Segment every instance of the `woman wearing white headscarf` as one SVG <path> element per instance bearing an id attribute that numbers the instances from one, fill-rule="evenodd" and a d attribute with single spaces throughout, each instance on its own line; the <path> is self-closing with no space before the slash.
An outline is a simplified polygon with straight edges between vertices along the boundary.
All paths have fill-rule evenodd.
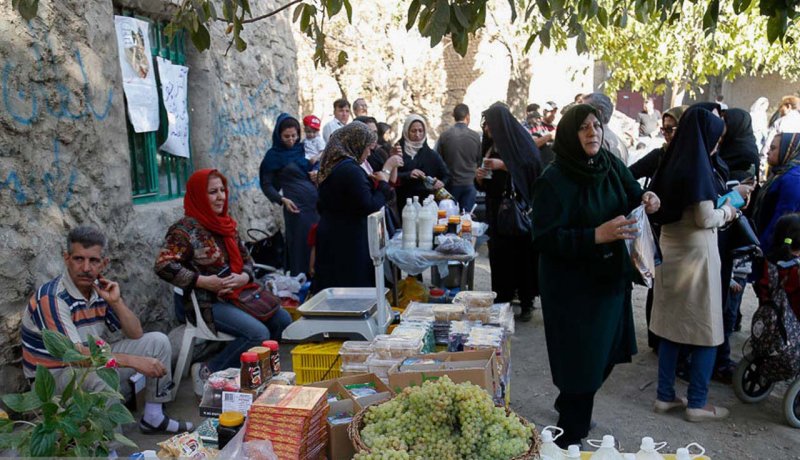
<path id="1" fill-rule="evenodd" d="M 448 169 L 441 156 L 427 145 L 427 129 L 424 119 L 418 115 L 412 114 L 406 118 L 403 128 L 402 137 L 399 143 L 402 150 L 403 160 L 403 166 L 398 169 L 398 184 L 396 190 L 399 204 L 402 208 L 407 198 L 419 195 L 420 202 L 433 192 L 426 185 L 425 180 L 426 176 L 432 177 L 437 180 L 433 186 L 433 190 L 438 190 L 449 180 L 450 174 Z"/>

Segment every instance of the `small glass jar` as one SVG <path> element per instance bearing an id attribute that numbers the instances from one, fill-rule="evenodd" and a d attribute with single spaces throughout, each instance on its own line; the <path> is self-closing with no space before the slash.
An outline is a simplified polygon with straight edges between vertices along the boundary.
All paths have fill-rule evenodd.
<path id="1" fill-rule="evenodd" d="M 243 425 L 244 421 L 244 416 L 240 412 L 232 411 L 222 412 L 219 417 L 219 424 L 217 428 L 218 445 L 218 449 L 222 450 L 239 431 Z"/>

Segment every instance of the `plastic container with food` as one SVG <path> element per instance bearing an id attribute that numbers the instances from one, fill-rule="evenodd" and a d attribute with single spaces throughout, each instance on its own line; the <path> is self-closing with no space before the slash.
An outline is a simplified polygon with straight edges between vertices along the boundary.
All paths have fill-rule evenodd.
<path id="1" fill-rule="evenodd" d="M 469 308 L 487 308 L 491 307 L 497 295 L 495 292 L 487 291 L 461 291 L 453 298 L 453 303 L 458 303 L 466 305 Z"/>
<path id="2" fill-rule="evenodd" d="M 368 363 L 365 362 L 361 363 L 350 363 L 341 365 L 341 373 L 356 373 L 360 374 L 369 372 L 369 368 Z"/>
<path id="3" fill-rule="evenodd" d="M 434 318 L 436 322 L 443 322 L 458 321 L 463 319 L 465 311 L 465 306 L 461 304 L 441 304 L 433 307 Z"/>
<path id="4" fill-rule="evenodd" d="M 377 335 L 373 341 L 373 351 L 375 356 L 380 359 L 392 359 L 394 360 L 417 355 L 421 353 L 423 346 L 423 341 L 419 339 L 415 339 L 401 336 L 385 335 Z"/>
<path id="5" fill-rule="evenodd" d="M 491 313 L 490 309 L 481 307 L 477 308 L 467 307 L 465 311 L 464 318 L 465 320 L 473 322 L 478 321 L 484 324 L 488 324 L 491 317 Z"/>
<path id="6" fill-rule="evenodd" d="M 345 341 L 339 351 L 339 353 L 343 365 L 350 364 L 364 363 L 372 352 L 372 343 L 368 341 Z"/>
<path id="7" fill-rule="evenodd" d="M 376 355 L 372 355 L 367 361 L 369 372 L 375 374 L 379 378 L 385 382 L 388 382 L 388 373 L 391 368 L 402 361 L 403 358 L 393 359 L 383 359 Z"/>
<path id="8" fill-rule="evenodd" d="M 425 320 L 434 321 L 435 319 L 433 311 L 434 304 L 414 302 L 410 302 L 403 313 L 401 314 L 401 318 L 403 321 L 418 320 Z"/>

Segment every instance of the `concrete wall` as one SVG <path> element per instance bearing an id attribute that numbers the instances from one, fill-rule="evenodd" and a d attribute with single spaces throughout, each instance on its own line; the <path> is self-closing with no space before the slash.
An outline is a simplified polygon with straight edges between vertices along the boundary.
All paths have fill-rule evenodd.
<path id="1" fill-rule="evenodd" d="M 723 81 L 722 88 L 722 94 L 724 97 L 724 102 L 730 107 L 736 107 L 748 110 L 753 103 L 760 97 L 768 97 L 770 104 L 770 114 L 776 109 L 782 97 L 786 95 L 797 95 L 800 91 L 800 81 L 790 81 L 779 76 L 775 74 L 758 77 L 741 77 L 732 82 Z"/>
<path id="2" fill-rule="evenodd" d="M 9 0 L 1 0 L 0 7 L 0 219 L 0 385 L 4 393 L 19 387 L 19 315 L 36 286 L 62 272 L 63 239 L 68 229 L 80 224 L 94 224 L 108 232 L 112 263 L 106 275 L 121 282 L 123 297 L 143 321 L 147 330 L 167 331 L 173 325 L 169 288 L 152 273 L 152 264 L 167 227 L 182 214 L 182 199 L 134 207 L 131 196 L 130 165 L 123 92 L 114 30 L 114 7 L 111 1 L 43 1 L 38 18 L 26 24 L 12 9 Z M 275 119 L 281 111 L 297 112 L 296 53 L 287 13 L 268 19 L 269 24 L 247 28 L 244 37 L 251 45 L 243 55 L 232 50 L 226 57 L 223 25 L 213 26 L 211 50 L 197 54 L 187 39 L 189 75 L 189 104 L 194 168 L 216 167 L 231 180 L 232 215 L 239 221 L 241 234 L 249 227 L 266 228 L 280 223 L 278 210 L 268 203 L 258 187 L 258 166 L 269 144 Z M 155 0 L 127 0 L 117 4 L 156 19 L 168 17 L 170 2 Z M 254 15 L 266 12 L 266 7 L 254 5 Z"/>

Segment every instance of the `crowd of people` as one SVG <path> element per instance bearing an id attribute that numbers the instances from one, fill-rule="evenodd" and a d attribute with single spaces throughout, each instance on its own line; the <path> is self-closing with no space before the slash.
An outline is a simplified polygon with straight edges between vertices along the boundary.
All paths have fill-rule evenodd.
<path id="1" fill-rule="evenodd" d="M 728 341 L 740 320 L 741 292 L 764 271 L 755 258 L 759 249 L 743 250 L 731 222 L 751 218 L 759 238 L 756 244 L 771 263 L 800 255 L 800 98 L 785 96 L 772 120 L 767 117 L 768 101 L 760 97 L 748 111 L 715 103 L 700 103 L 657 112 L 651 100 L 645 101 L 636 136 L 614 133 L 615 111 L 611 98 L 601 93 L 581 95 L 561 111 L 555 102 L 529 105 L 521 122 L 505 104 L 497 102 L 481 113 L 481 133 L 470 129 L 470 108 L 461 103 L 452 108 L 454 123 L 431 145 L 428 121 L 416 114 L 408 114 L 396 141 L 391 126 L 372 118 L 364 98 L 351 103 L 341 98 L 333 103 L 333 118 L 323 126 L 319 117 L 281 114 L 276 121 L 271 144 L 260 165 L 260 186 L 267 199 L 283 208 L 286 240 L 286 270 L 293 275 L 309 274 L 314 292 L 330 287 L 367 287 L 376 285 L 368 248 L 367 216 L 383 208 L 392 233 L 401 227 L 401 207 L 413 195 L 423 199 L 446 186 L 462 211 L 473 212 L 479 191 L 485 195 L 491 283 L 499 302 L 519 301 L 521 322 L 532 319 L 535 297 L 540 296 L 552 378 L 559 392 L 555 405 L 564 435 L 557 440 L 562 447 L 580 442 L 589 432 L 595 395 L 617 364 L 628 362 L 637 351 L 631 293 L 637 279 L 625 242 L 636 237 L 630 212 L 641 205 L 650 217 L 663 255 L 647 300 L 649 344 L 658 354 L 658 386 L 653 409 L 658 413 L 684 408 L 687 421 L 723 419 L 728 411 L 707 402 L 711 376 L 729 383 L 734 366 Z M 211 372 L 237 366 L 239 353 L 270 339 L 278 340 L 292 318 L 278 305 L 258 304 L 258 309 L 242 308 L 243 298 L 256 288 L 252 261 L 229 211 L 227 178 L 215 169 L 201 169 L 189 178 L 184 199 L 184 216 L 170 227 L 153 267 L 158 276 L 182 290 L 175 307 L 179 319 L 194 319 L 193 296 L 208 327 L 233 336 L 222 351 L 191 367 L 196 392 Z M 170 374 L 169 343 L 161 333 L 142 334 L 141 326 L 121 298 L 118 285 L 100 275 L 107 262 L 105 237 L 97 228 L 79 227 L 68 234 L 64 274 L 39 288 L 26 309 L 23 324 L 23 356 L 26 375 L 32 377 L 38 363 L 53 370 L 60 390 L 69 382 L 58 373 L 64 366 L 44 350 L 42 330 L 56 330 L 83 344 L 88 335 L 121 334 L 128 338 L 114 347 L 119 364 L 147 376 L 147 406 L 139 427 L 150 432 L 180 432 L 192 427 L 163 413 L 171 393 L 161 377 Z M 676 375 L 690 381 L 686 399 L 675 392 Z M 743 203 L 732 203 L 732 189 Z M 655 147 L 641 155 L 636 152 L 649 145 Z"/>

